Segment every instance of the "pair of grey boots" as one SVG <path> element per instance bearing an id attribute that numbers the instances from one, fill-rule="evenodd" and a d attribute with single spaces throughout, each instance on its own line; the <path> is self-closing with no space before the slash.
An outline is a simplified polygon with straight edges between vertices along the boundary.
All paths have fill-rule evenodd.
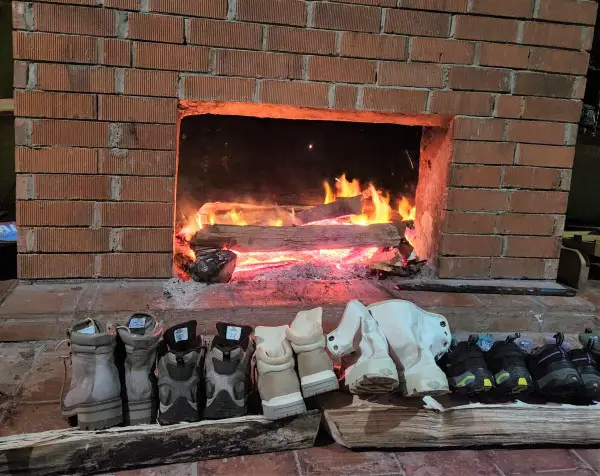
<path id="1" fill-rule="evenodd" d="M 139 313 L 133 315 L 129 318 L 126 326 L 104 326 L 98 321 L 90 319 L 77 324 L 68 332 L 72 370 L 70 389 L 67 394 L 61 397 L 61 409 L 64 417 L 77 417 L 79 428 L 92 430 L 101 429 L 121 424 L 132 425 L 151 423 L 156 416 L 156 380 L 153 372 L 157 348 L 162 334 L 162 328 L 152 315 Z"/>
<path id="2" fill-rule="evenodd" d="M 196 335 L 196 321 L 190 321 L 170 328 L 163 333 L 162 327 L 152 315 L 139 313 L 131 316 L 126 325 L 114 328 L 89 319 L 74 326 L 68 333 L 71 352 L 72 371 L 70 390 L 61 400 L 62 416 L 77 417 L 79 428 L 92 430 L 106 428 L 124 423 L 129 426 L 157 421 L 162 424 L 197 421 L 202 418 L 213 419 L 227 418 L 246 414 L 246 400 L 250 383 L 250 362 L 254 347 L 249 338 L 252 328 L 248 326 L 239 326 L 217 323 L 218 336 L 206 342 Z"/>
<path id="3" fill-rule="evenodd" d="M 254 343 L 249 338 L 253 328 L 249 326 L 238 326 L 220 322 L 216 324 L 218 334 L 211 338 L 203 338 L 196 335 L 196 321 L 189 321 L 166 330 L 159 346 L 157 364 L 159 402 L 158 422 L 163 425 L 181 422 L 193 422 L 202 419 L 221 419 L 242 416 L 247 413 L 247 400 L 251 386 L 250 375 L 251 361 L 254 351 Z"/>

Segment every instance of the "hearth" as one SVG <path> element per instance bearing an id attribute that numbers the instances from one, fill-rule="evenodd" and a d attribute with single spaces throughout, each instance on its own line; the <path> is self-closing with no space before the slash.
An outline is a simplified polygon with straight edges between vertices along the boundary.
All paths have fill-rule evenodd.
<path id="1" fill-rule="evenodd" d="M 221 282 L 231 280 L 341 279 L 393 274 L 413 276 L 427 260 L 420 260 L 413 247 L 419 237 L 414 222 L 417 210 L 415 202 L 419 172 L 419 159 L 422 128 L 397 124 L 342 121 L 306 120 L 229 115 L 202 114 L 186 116 L 181 122 L 176 207 L 175 248 L 175 271 L 177 276 L 200 281 Z"/>

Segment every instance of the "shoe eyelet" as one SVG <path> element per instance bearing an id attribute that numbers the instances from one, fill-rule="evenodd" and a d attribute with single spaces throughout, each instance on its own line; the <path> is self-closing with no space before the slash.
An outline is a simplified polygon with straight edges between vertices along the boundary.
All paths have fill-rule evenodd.
<path id="1" fill-rule="evenodd" d="M 445 321 L 441 321 L 440 324 L 441 327 L 446 327 L 446 323 Z"/>
<path id="2" fill-rule="evenodd" d="M 330 342 L 334 340 L 334 336 L 328 336 L 328 339 Z"/>
<path id="3" fill-rule="evenodd" d="M 337 351 L 338 350 L 338 346 L 336 344 L 335 346 L 334 344 L 333 349 Z"/>

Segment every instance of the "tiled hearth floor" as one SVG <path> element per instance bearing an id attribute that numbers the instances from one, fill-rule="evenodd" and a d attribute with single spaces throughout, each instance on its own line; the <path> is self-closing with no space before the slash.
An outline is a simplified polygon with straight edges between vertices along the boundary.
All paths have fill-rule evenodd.
<path id="1" fill-rule="evenodd" d="M 290 322 L 296 309 L 321 303 L 328 308 L 330 323 L 349 298 L 356 297 L 369 301 L 400 297 L 413 300 L 420 305 L 450 314 L 450 325 L 461 330 L 518 330 L 522 325 L 538 332 L 547 332 L 558 328 L 570 332 L 579 331 L 583 322 L 593 325 L 596 314 L 595 306 L 600 303 L 600 286 L 593 285 L 586 291 L 573 298 L 484 295 L 393 291 L 380 282 L 304 283 L 303 293 L 293 295 L 298 289 L 272 283 L 260 285 L 217 286 L 200 290 L 199 285 L 184 293 L 176 286 L 155 281 L 140 282 L 48 284 L 16 287 L 0 307 L 0 341 L 19 338 L 40 339 L 36 342 L 0 343 L 0 436 L 67 427 L 61 416 L 58 402 L 63 376 L 63 364 L 54 348 L 58 339 L 63 339 L 65 327 L 75 319 L 90 315 L 103 318 L 124 316 L 133 310 L 150 309 L 168 320 L 206 317 L 209 327 L 221 317 L 254 322 L 262 316 L 272 324 Z M 125 475 L 233 475 L 412 475 L 449 476 L 535 474 L 575 476 L 584 475 L 600 475 L 600 449 L 578 449 L 562 448 L 457 450 L 441 451 L 352 452 L 332 443 L 326 435 L 320 435 L 317 447 L 304 450 L 173 465 L 119 473 Z M 484 324 L 491 315 L 491 324 Z M 35 330 L 36 322 L 42 329 Z"/>

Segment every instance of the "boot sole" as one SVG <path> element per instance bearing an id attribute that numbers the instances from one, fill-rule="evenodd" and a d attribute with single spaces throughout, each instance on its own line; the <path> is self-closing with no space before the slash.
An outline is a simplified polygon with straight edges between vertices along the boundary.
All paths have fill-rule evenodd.
<path id="1" fill-rule="evenodd" d="M 64 418 L 77 416 L 78 427 L 84 430 L 97 430 L 109 428 L 123 423 L 123 406 L 121 398 L 114 399 L 90 404 L 83 404 L 68 408 L 61 406 L 61 411 Z"/>
<path id="2" fill-rule="evenodd" d="M 408 397 L 415 397 L 443 395 L 449 393 L 449 386 L 447 378 L 443 371 L 433 361 L 431 365 L 421 366 L 408 369 L 400 378 L 403 384 L 403 396 Z M 433 378 L 425 378 L 425 375 L 433 376 Z"/>
<path id="3" fill-rule="evenodd" d="M 307 398 L 339 389 L 339 383 L 335 374 L 332 370 L 327 370 L 306 376 L 301 378 L 301 383 L 302 395 Z"/>
<path id="4" fill-rule="evenodd" d="M 358 394 L 372 393 L 377 394 L 389 393 L 397 388 L 399 384 L 398 373 L 392 358 L 386 358 L 370 359 L 353 366 L 351 370 L 346 374 L 345 379 L 351 393 Z"/>
<path id="5" fill-rule="evenodd" d="M 123 421 L 126 426 L 133 426 L 143 424 L 148 424 L 152 423 L 153 408 L 154 404 L 152 400 L 146 400 L 148 401 L 136 402 L 131 402 L 125 405 L 123 416 Z"/>
<path id="6" fill-rule="evenodd" d="M 203 417 L 206 419 L 222 419 L 238 417 L 246 415 L 247 412 L 244 400 L 241 400 L 241 405 L 236 402 L 226 390 L 221 390 L 211 402 L 207 404 Z"/>
<path id="7" fill-rule="evenodd" d="M 157 420 L 160 425 L 167 425 L 185 422 L 196 422 L 200 420 L 200 416 L 197 408 L 194 408 L 190 402 L 184 397 L 178 397 L 170 407 L 166 407 L 161 403 Z"/>
<path id="8" fill-rule="evenodd" d="M 272 398 L 268 402 L 263 400 L 262 403 L 263 413 L 266 419 L 271 420 L 276 420 L 304 413 L 306 412 L 306 407 L 301 392 L 297 392 L 292 394 Z"/>

